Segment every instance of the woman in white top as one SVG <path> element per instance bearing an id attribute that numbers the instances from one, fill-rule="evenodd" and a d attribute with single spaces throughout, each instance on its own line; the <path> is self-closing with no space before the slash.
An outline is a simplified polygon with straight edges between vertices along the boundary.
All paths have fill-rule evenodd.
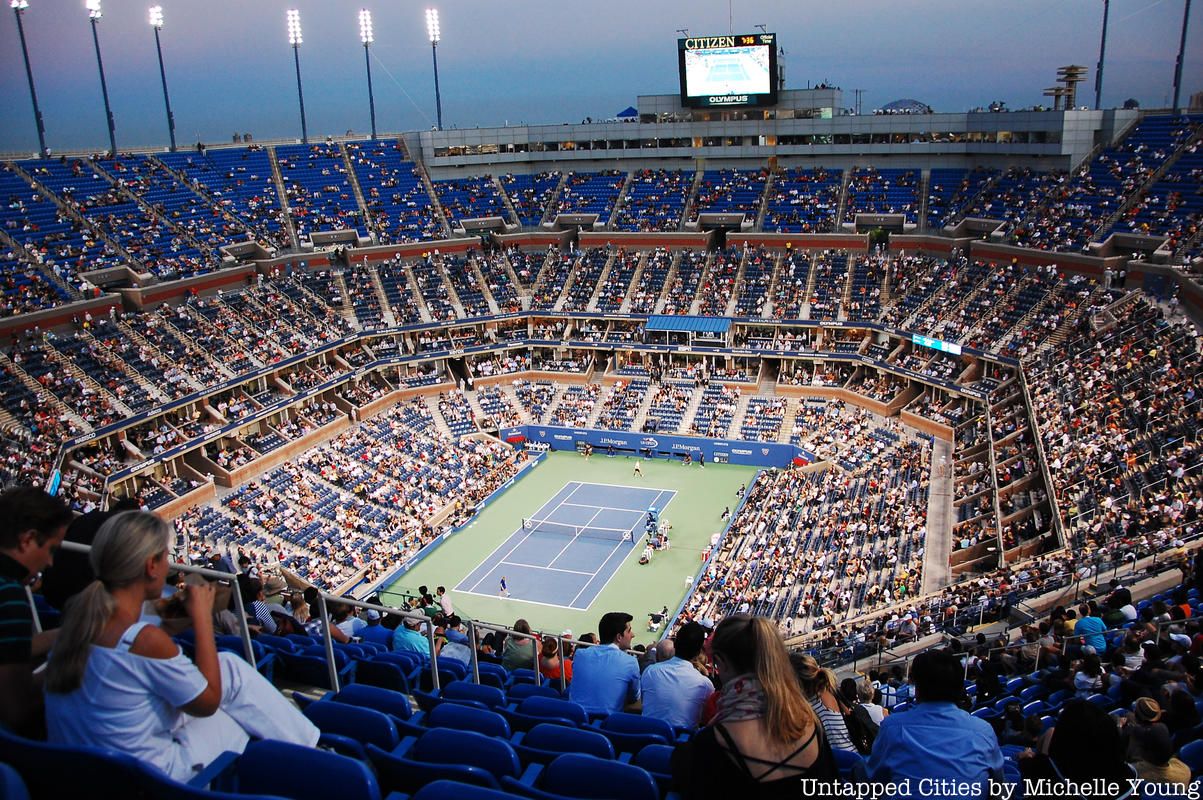
<path id="1" fill-rule="evenodd" d="M 97 579 L 67 604 L 64 614 L 65 623 L 50 658 L 46 680 L 46 712 L 50 741 L 102 747 L 124 751 L 178 780 L 186 781 L 226 750 L 242 752 L 250 736 L 277 739 L 310 746 L 317 744 L 318 730 L 245 661 L 232 653 L 217 653 L 212 624 L 213 585 L 188 585 L 181 590 L 184 608 L 195 629 L 195 664 L 187 659 L 165 631 L 140 619 L 144 601 L 159 599 L 169 570 L 170 526 L 154 514 L 126 511 L 107 520 L 93 542 L 90 560 Z"/>

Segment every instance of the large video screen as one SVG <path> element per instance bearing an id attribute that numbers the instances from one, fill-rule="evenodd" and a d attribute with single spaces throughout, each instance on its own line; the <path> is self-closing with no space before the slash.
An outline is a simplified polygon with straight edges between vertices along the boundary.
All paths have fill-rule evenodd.
<path id="1" fill-rule="evenodd" d="M 682 38 L 678 40 L 681 95 L 682 105 L 686 107 L 733 107 L 771 105 L 777 102 L 777 52 L 775 34 L 764 34 Z"/>

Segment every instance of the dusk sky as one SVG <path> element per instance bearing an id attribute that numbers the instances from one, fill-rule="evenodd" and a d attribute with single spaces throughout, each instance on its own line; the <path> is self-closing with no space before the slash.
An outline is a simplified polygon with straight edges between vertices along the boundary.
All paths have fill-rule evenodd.
<path id="1" fill-rule="evenodd" d="M 1012 0 L 986 3 L 944 0 L 859 0 L 849 3 L 683 0 L 611 0 L 592 4 L 535 0 L 507 3 L 436 0 L 442 20 L 439 66 L 445 128 L 571 122 L 611 117 L 643 95 L 677 92 L 676 29 L 699 35 L 752 32 L 762 23 L 784 46 L 787 89 L 825 81 L 845 89 L 845 104 L 853 105 L 853 89 L 862 89 L 865 112 L 899 98 L 916 98 L 941 111 L 961 111 L 1003 99 L 1012 109 L 1041 104 L 1059 66 L 1077 63 L 1090 68 L 1078 104 L 1092 105 L 1102 10 L 1102 0 Z M 431 59 L 422 2 L 227 0 L 158 0 L 164 7 L 163 46 L 179 143 L 229 141 L 232 132 L 250 131 L 257 140 L 300 136 L 292 52 L 286 37 L 285 11 L 300 9 L 304 40 L 300 53 L 310 138 L 369 129 L 364 54 L 358 35 L 357 11 L 364 6 L 372 10 L 376 41 L 371 50 L 378 130 L 394 132 L 431 127 L 435 116 Z M 108 148 L 96 62 L 84 0 L 31 0 L 23 19 L 49 147 L 56 150 Z M 168 137 L 148 8 L 154 2 L 106 0 L 99 33 L 120 148 L 166 145 Z M 1134 97 L 1146 108 L 1169 103 L 1184 0 L 1113 0 L 1103 102 L 1112 107 Z M 13 12 L 0 8 L 0 153 L 33 152 L 37 141 Z M 1196 2 L 1188 36 L 1182 103 L 1203 87 L 1203 18 Z"/>

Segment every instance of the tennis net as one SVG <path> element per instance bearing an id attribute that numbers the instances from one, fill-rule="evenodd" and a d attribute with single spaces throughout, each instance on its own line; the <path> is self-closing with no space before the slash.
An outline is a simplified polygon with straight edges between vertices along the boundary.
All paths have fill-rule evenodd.
<path id="1" fill-rule="evenodd" d="M 622 541 L 624 537 L 630 537 L 633 541 L 633 533 L 628 529 L 605 528 L 590 526 L 581 526 L 547 520 L 541 520 L 533 519 L 522 519 L 523 529 L 529 532 L 543 532 L 585 538 L 599 539 L 618 542 Z"/>

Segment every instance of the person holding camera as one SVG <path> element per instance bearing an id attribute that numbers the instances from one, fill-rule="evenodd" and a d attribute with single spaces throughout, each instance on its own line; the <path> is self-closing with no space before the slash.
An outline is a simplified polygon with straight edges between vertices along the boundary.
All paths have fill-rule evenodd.
<path id="1" fill-rule="evenodd" d="M 117 514 L 104 523 L 93 542 L 90 558 L 96 579 L 66 604 L 63 626 L 49 660 L 45 682 L 48 737 L 52 742 L 116 749 L 133 756 L 177 780 L 187 781 L 226 750 L 242 752 L 251 736 L 315 746 L 319 731 L 245 660 L 230 652 L 217 653 L 213 627 L 214 586 L 208 583 L 186 584 L 159 608 L 165 619 L 180 602 L 195 631 L 195 663 L 189 660 L 164 630 L 142 619 L 143 602 L 159 600 L 170 568 L 171 526 L 152 513 L 133 511 Z"/>

